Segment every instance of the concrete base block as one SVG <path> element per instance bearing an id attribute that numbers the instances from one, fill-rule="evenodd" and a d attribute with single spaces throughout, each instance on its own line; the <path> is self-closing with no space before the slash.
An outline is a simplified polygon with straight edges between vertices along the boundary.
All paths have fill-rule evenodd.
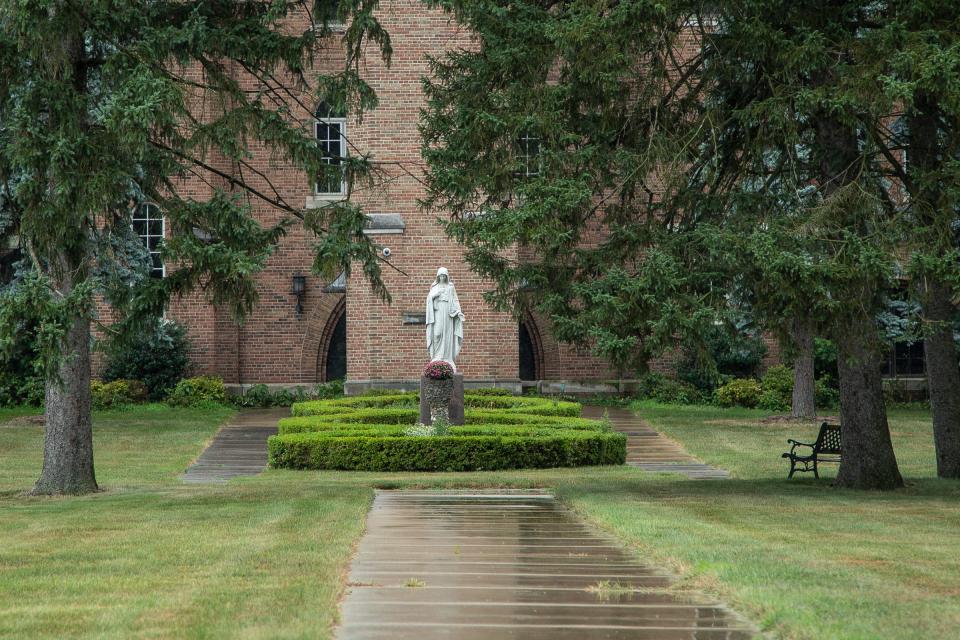
<path id="1" fill-rule="evenodd" d="M 459 373 L 455 373 L 453 379 L 453 388 L 448 407 L 448 413 L 451 425 L 463 425 L 465 420 L 464 413 L 465 408 L 464 395 L 464 384 L 463 375 Z M 429 405 L 423 390 L 425 382 L 425 378 L 421 376 L 420 387 L 419 420 L 422 424 L 431 424 L 432 422 Z"/>

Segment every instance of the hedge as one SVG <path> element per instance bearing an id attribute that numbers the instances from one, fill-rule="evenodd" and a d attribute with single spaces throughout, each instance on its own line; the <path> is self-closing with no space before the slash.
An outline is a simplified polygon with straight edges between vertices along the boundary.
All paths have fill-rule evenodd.
<path id="1" fill-rule="evenodd" d="M 475 394 L 471 392 L 465 394 L 465 408 L 484 409 L 500 409 L 512 412 L 576 417 L 580 415 L 581 407 L 579 403 L 563 401 L 555 401 L 547 398 Z M 294 403 L 290 412 L 295 416 L 305 416 L 342 413 L 346 410 L 357 409 L 389 408 L 418 408 L 418 395 L 414 393 L 348 397 L 331 400 L 321 400 Z"/>
<path id="2" fill-rule="evenodd" d="M 557 402 L 550 399 L 506 395 L 501 389 L 465 394 L 466 425 L 451 426 L 445 436 L 405 436 L 405 429 L 419 420 L 418 394 L 384 394 L 295 403 L 292 408 L 292 417 L 280 420 L 278 435 L 269 439 L 270 466 L 285 468 L 384 471 L 457 471 L 615 464 L 624 464 L 626 455 L 626 436 L 608 430 L 603 422 L 579 418 L 581 405 L 571 402 Z"/>
<path id="3" fill-rule="evenodd" d="M 416 423 L 419 416 L 417 410 L 405 409 L 374 409 L 340 413 L 309 416 L 300 416 L 281 419 L 278 425 L 279 434 L 299 433 L 325 431 L 335 426 L 344 426 L 350 428 L 364 428 L 360 425 L 411 425 Z M 465 415 L 467 425 L 503 425 L 596 430 L 602 425 L 595 420 L 562 416 L 543 416 L 487 410 L 468 410 Z"/>
<path id="4" fill-rule="evenodd" d="M 398 429 L 382 424 L 365 435 L 362 430 L 348 436 L 341 431 L 291 434 L 272 436 L 268 443 L 270 466 L 293 469 L 322 469 L 372 471 L 469 471 L 624 464 L 626 455 L 626 435 L 609 431 L 554 429 L 550 436 L 536 433 L 476 435 L 457 434 L 454 427 L 447 436 L 415 437 L 377 433 L 382 428 Z"/>

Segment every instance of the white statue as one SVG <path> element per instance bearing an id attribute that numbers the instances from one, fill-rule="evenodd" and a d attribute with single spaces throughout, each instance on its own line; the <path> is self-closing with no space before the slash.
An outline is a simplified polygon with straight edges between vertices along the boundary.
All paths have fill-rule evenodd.
<path id="1" fill-rule="evenodd" d="M 454 285 L 450 280 L 448 270 L 441 266 L 426 300 L 426 334 L 427 346 L 431 361 L 440 360 L 446 361 L 456 369 L 455 360 L 461 349 L 463 338 L 463 325 L 464 319 Z"/>

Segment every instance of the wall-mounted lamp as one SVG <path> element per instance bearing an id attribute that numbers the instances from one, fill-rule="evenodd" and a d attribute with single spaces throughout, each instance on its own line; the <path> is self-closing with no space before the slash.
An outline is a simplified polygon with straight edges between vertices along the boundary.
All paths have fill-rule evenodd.
<path id="1" fill-rule="evenodd" d="M 297 318 L 301 317 L 303 312 L 302 299 L 305 294 L 306 288 L 306 277 L 302 275 L 294 275 L 292 278 L 292 287 L 291 294 L 296 296 L 296 307 L 295 309 Z"/>

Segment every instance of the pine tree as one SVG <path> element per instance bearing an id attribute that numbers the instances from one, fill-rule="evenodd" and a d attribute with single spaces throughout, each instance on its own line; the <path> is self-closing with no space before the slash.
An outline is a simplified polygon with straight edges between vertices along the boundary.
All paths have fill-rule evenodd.
<path id="1" fill-rule="evenodd" d="M 296 221 L 318 237 L 317 268 L 328 270 L 358 261 L 376 286 L 380 272 L 372 246 L 362 240 L 363 214 L 350 200 L 310 213 L 291 205 L 249 161 L 254 148 L 310 176 L 340 170 L 326 165 L 306 121 L 318 99 L 359 112 L 375 105 L 375 95 L 359 78 L 360 55 L 367 41 L 374 40 L 383 56 L 390 56 L 390 40 L 372 15 L 376 1 L 352 0 L 339 3 L 340 18 L 349 24 L 344 37 L 346 65 L 340 73 L 313 77 L 310 63 L 323 48 L 335 42 L 325 21 L 337 2 L 197 0 L 166 2 L 151 0 L 45 0 L 18 2 L 4 0 L 0 4 L 0 201 L 3 212 L 2 234 L 15 235 L 31 263 L 31 274 L 0 305 L 0 348 L 11 348 L 19 320 L 26 315 L 40 319 L 39 340 L 46 377 L 46 424 L 43 468 L 34 493 L 82 493 L 97 490 L 93 464 L 90 404 L 90 344 L 95 296 L 104 295 L 130 324 L 160 313 L 169 297 L 202 287 L 213 304 L 228 306 L 238 319 L 251 310 L 256 298 L 254 277 L 288 227 Z M 120 275 L 136 262 L 125 251 L 113 251 L 129 233 L 131 209 L 144 201 L 161 206 L 170 230 L 163 258 L 177 267 L 164 279 L 142 279 L 136 287 Z M 349 182 L 370 177 L 370 158 L 355 155 L 343 163 Z M 279 223 L 264 228 L 250 213 L 253 200 L 283 214 Z M 211 185 L 213 196 L 201 202 L 189 196 L 190 180 Z M 294 18 L 309 19 L 312 28 L 296 32 Z"/>

